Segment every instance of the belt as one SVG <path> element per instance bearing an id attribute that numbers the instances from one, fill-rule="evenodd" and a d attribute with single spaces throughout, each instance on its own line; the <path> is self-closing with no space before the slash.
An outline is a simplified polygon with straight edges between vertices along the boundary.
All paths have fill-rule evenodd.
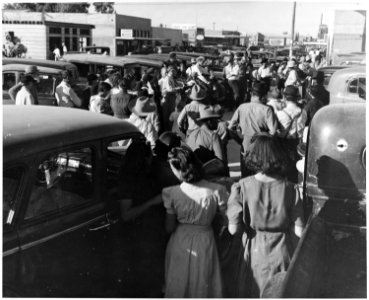
<path id="1" fill-rule="evenodd" d="M 209 225 L 202 225 L 186 223 L 180 223 L 179 226 L 179 228 L 194 230 L 199 231 L 211 231 L 212 229 L 213 228 Z"/>

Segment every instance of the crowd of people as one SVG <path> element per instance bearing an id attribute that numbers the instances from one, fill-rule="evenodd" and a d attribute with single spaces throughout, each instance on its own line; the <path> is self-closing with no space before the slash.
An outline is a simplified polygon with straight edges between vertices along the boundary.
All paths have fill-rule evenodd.
<path id="1" fill-rule="evenodd" d="M 223 73 L 223 92 L 211 70 L 205 68 L 203 56 L 193 59 L 190 66 L 171 55 L 170 60 L 164 63 L 160 74 L 149 73 L 137 74 L 130 78 L 114 71 L 102 82 L 95 73 L 87 75 L 88 85 L 79 96 L 74 90 L 69 73 L 65 71 L 62 75 L 63 79 L 56 89 L 56 98 L 59 106 L 83 108 L 92 112 L 106 114 L 129 122 L 136 126 L 147 139 L 147 143 L 133 144 L 127 150 L 126 165 L 120 175 L 121 183 L 117 192 L 123 222 L 129 222 L 143 217 L 148 210 L 161 205 L 166 210 L 165 227 L 170 236 L 166 249 L 165 262 L 164 296 L 177 298 L 236 297 L 262 297 L 268 283 L 276 273 L 286 271 L 304 226 L 304 211 L 298 187 L 298 173 L 296 167 L 299 156 L 297 149 L 302 139 L 304 130 L 318 110 L 329 103 L 329 94 L 324 87 L 324 74 L 314 68 L 309 56 L 296 59 L 285 60 L 278 66 L 263 59 L 261 67 L 254 69 L 247 56 L 228 55 Z M 221 215 L 230 235 L 242 231 L 238 260 L 230 276 L 224 276 L 225 266 L 220 262 L 212 225 L 217 212 Z M 228 191 L 225 186 L 211 180 L 217 176 L 229 177 L 227 146 L 230 139 L 234 139 L 240 146 L 241 179 Z M 37 91 L 33 88 L 37 81 L 37 68 L 29 67 L 21 83 L 11 89 L 10 94 L 17 104 L 37 104 Z M 231 109 L 233 114 L 229 121 L 223 120 L 226 109 Z M 232 97 L 227 100 L 223 98 L 226 88 Z M 145 256 L 151 255 L 145 250 L 139 254 Z"/>

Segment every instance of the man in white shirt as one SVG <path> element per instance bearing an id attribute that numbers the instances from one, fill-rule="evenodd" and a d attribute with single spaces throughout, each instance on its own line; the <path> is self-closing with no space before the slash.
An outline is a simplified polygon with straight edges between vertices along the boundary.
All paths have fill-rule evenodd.
<path id="1" fill-rule="evenodd" d="M 263 58 L 261 62 L 262 65 L 259 67 L 258 72 L 258 78 L 259 80 L 264 82 L 265 83 L 265 87 L 267 92 L 269 91 L 271 82 L 272 74 L 270 67 L 268 63 L 268 59 L 264 58 Z"/>
<path id="2" fill-rule="evenodd" d="M 55 57 L 55 61 L 59 61 L 61 57 L 60 49 L 55 45 L 55 47 L 53 51 L 54 57 Z"/>
<path id="3" fill-rule="evenodd" d="M 31 92 L 33 86 L 35 82 L 34 78 L 30 75 L 26 75 L 22 77 L 21 81 L 23 85 L 19 91 L 16 96 L 15 104 L 18 105 L 33 105 L 35 104 L 35 100 Z"/>
<path id="4" fill-rule="evenodd" d="M 228 84 L 231 89 L 233 93 L 234 103 L 230 104 L 231 108 L 236 105 L 236 107 L 240 104 L 239 83 L 239 74 L 240 70 L 239 66 L 234 60 L 234 56 L 235 55 L 231 54 L 228 59 L 228 64 L 224 67 L 223 72 L 223 77 L 227 80 Z"/>
<path id="5" fill-rule="evenodd" d="M 200 56 L 196 58 L 196 63 L 192 68 L 191 66 L 192 72 L 192 76 L 195 76 L 207 85 L 211 83 L 205 78 L 209 75 L 208 71 L 203 65 L 205 58 L 201 56 Z"/>
<path id="6" fill-rule="evenodd" d="M 62 81 L 56 88 L 55 96 L 57 100 L 58 106 L 69 107 L 80 107 L 82 104 L 82 100 L 80 99 L 72 88 L 69 82 L 70 82 L 70 75 L 68 71 L 64 71 L 63 70 L 62 75 L 63 80 Z"/>

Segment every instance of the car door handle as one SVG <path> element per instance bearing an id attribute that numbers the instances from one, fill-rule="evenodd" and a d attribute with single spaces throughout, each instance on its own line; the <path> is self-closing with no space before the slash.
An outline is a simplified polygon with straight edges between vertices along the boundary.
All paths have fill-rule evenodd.
<path id="1" fill-rule="evenodd" d="M 101 230 L 106 228 L 110 228 L 111 223 L 110 225 L 110 223 L 105 223 L 107 224 L 104 224 L 100 226 L 93 228 L 89 228 L 89 231 L 96 231 Z"/>

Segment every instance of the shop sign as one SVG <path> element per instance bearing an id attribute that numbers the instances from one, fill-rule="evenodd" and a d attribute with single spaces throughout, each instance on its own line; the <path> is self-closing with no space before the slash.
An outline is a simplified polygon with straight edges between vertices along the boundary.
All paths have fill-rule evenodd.
<path id="1" fill-rule="evenodd" d="M 121 29 L 121 35 L 119 35 L 123 38 L 128 39 L 133 39 L 133 30 L 131 29 Z"/>

